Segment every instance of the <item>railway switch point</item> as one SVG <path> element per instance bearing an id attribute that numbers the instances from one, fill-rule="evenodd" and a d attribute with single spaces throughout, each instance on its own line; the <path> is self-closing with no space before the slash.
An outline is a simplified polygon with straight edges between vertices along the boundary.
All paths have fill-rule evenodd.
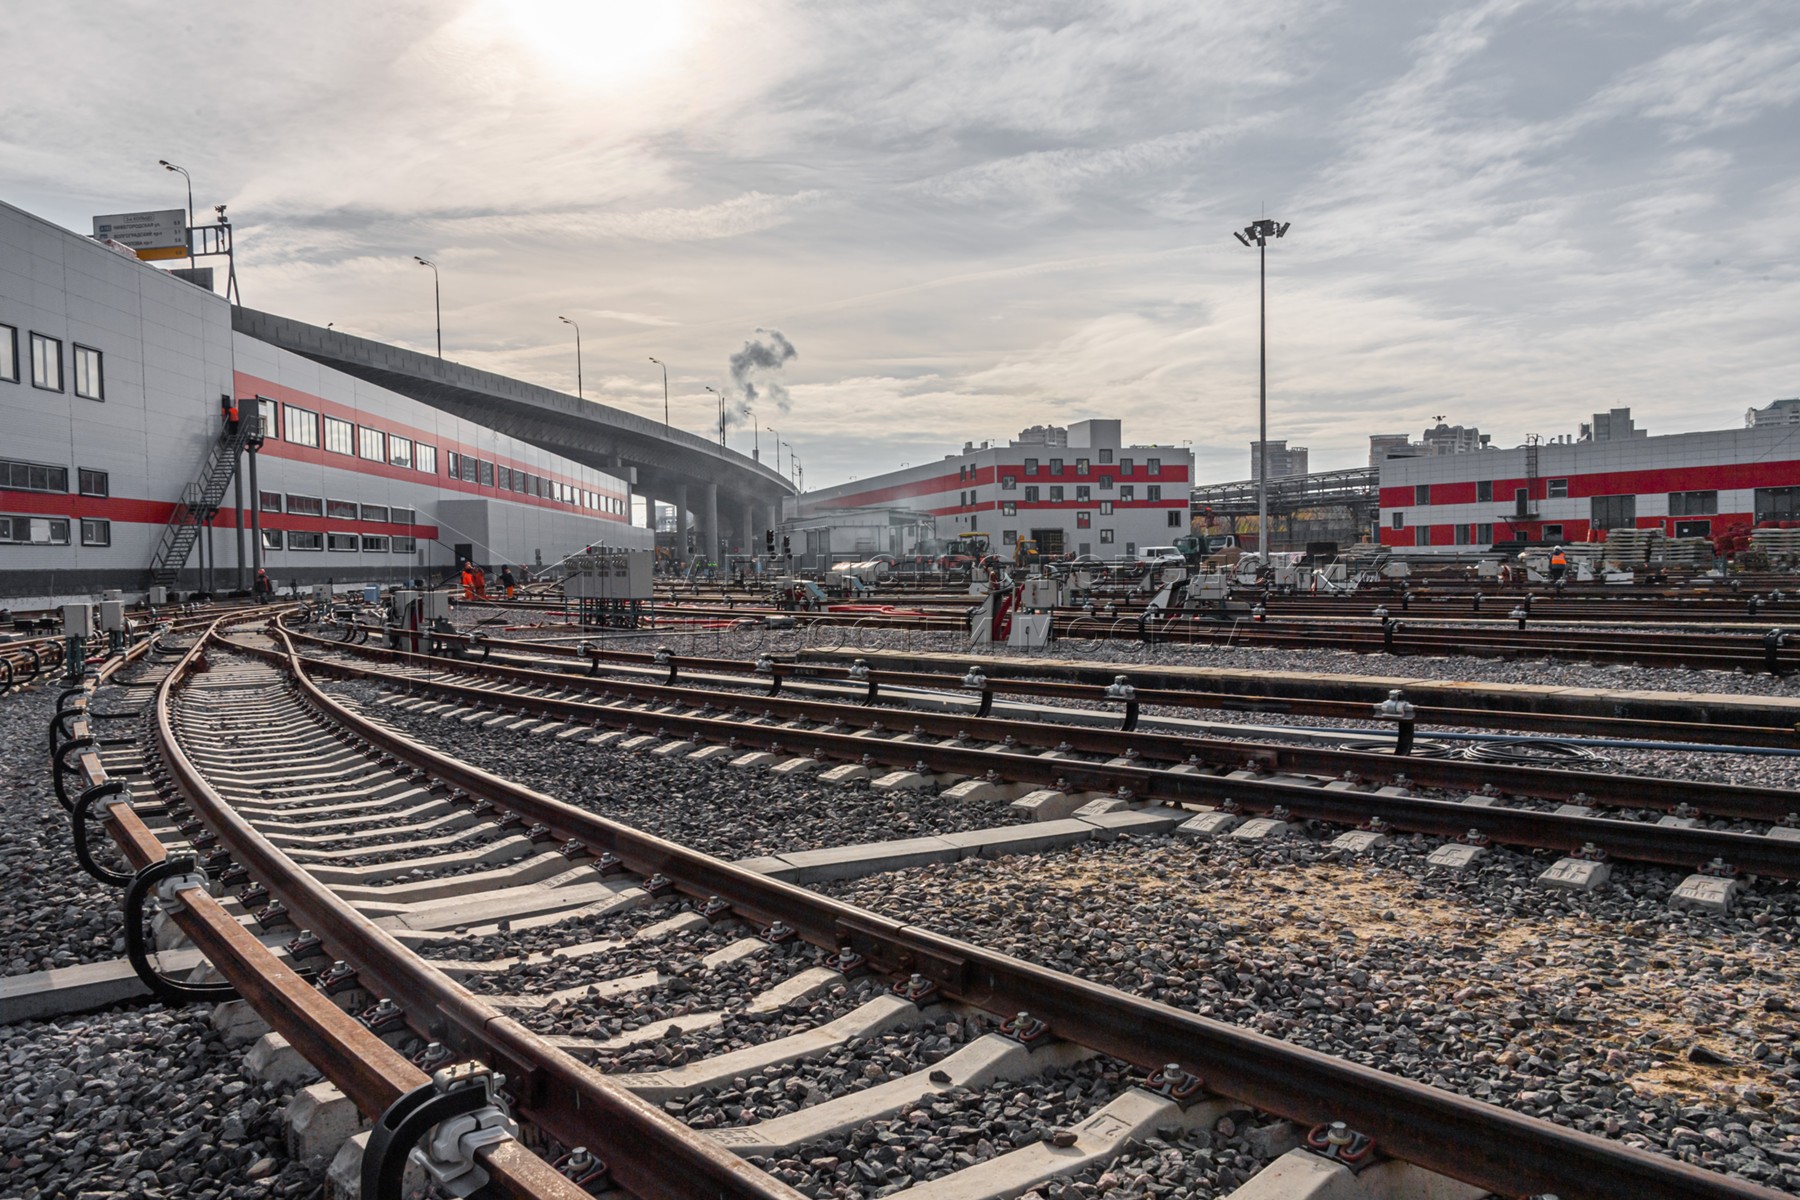
<path id="1" fill-rule="evenodd" d="M 1560 859 L 1539 875 L 1537 881 L 1539 885 L 1550 888 L 1574 891 L 1593 891 L 1606 884 L 1610 878 L 1611 865 L 1605 862 L 1571 856 Z"/>
<path id="2" fill-rule="evenodd" d="M 1427 864 L 1432 867 L 1459 873 L 1466 870 L 1487 854 L 1486 847 L 1456 843 L 1450 843 L 1441 846 L 1427 857 Z"/>

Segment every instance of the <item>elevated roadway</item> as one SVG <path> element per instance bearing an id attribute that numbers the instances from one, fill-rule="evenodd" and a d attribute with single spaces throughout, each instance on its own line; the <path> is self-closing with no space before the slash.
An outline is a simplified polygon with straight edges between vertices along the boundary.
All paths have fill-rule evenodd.
<path id="1" fill-rule="evenodd" d="M 704 438 L 618 408 L 399 347 L 239 306 L 233 310 L 234 329 L 251 337 L 629 481 L 635 494 L 679 508 L 684 529 L 690 513 L 701 529 L 699 547 L 716 549 L 722 540 L 747 546 L 760 539 L 762 529 L 775 525 L 780 497 L 795 494 L 791 484 L 771 468 Z"/>

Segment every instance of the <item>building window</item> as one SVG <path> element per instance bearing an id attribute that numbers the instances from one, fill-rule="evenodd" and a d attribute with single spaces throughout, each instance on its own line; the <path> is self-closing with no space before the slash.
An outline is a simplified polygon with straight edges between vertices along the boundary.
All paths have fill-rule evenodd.
<path id="1" fill-rule="evenodd" d="M 100 401 L 104 400 L 103 384 L 102 355 L 98 350 L 77 344 L 73 346 L 74 384 L 75 393 L 80 397 Z"/>
<path id="2" fill-rule="evenodd" d="M 1171 509 L 1167 513 L 1167 525 L 1171 528 L 1180 528 L 1183 524 L 1183 514 L 1178 510 Z"/>
<path id="3" fill-rule="evenodd" d="M 320 498 L 293 494 L 287 494 L 287 511 L 291 514 L 313 516 L 324 516 L 323 502 Z"/>
<path id="4" fill-rule="evenodd" d="M 293 405 L 284 405 L 283 419 L 285 427 L 285 440 L 292 444 L 311 447 L 318 447 L 318 418 L 316 413 Z"/>
<path id="5" fill-rule="evenodd" d="M 1150 458 L 1146 460 L 1146 470 L 1148 475 L 1153 476 L 1159 476 L 1161 471 L 1161 460 L 1157 458 Z"/>
<path id="6" fill-rule="evenodd" d="M 423 443 L 414 443 L 414 465 L 416 469 L 424 473 L 435 475 L 437 470 L 437 450 L 434 446 Z"/>
<path id="7" fill-rule="evenodd" d="M 258 433 L 265 438 L 279 438 L 279 405 L 275 400 L 257 396 L 256 401 L 259 424 Z"/>
<path id="8" fill-rule="evenodd" d="M 283 546 L 283 534 L 281 530 L 264 528 L 261 534 L 263 549 L 268 550 L 281 550 Z"/>
<path id="9" fill-rule="evenodd" d="M 1549 524 L 1542 527 L 1542 538 L 1547 541 L 1561 541 L 1564 535 L 1564 526 L 1560 524 Z"/>
<path id="10" fill-rule="evenodd" d="M 1679 538 L 1694 537 L 1711 537 L 1711 524 L 1710 519 L 1677 521 L 1675 525 L 1675 536 Z"/>
<path id="11" fill-rule="evenodd" d="M 1015 502 L 1009 501 L 1005 501 L 1001 503 L 1001 512 L 1003 516 L 1011 517 L 1017 515 L 1017 506 Z"/>
<path id="12" fill-rule="evenodd" d="M 1076 473 L 1084 475 L 1088 473 L 1090 469 L 1090 460 L 1086 458 L 1080 458 L 1076 460 Z"/>
<path id="13" fill-rule="evenodd" d="M 274 512 L 278 513 L 282 511 L 282 494 L 274 492 L 260 491 L 258 498 L 258 509 L 263 512 Z"/>
<path id="14" fill-rule="evenodd" d="M 459 453 L 452 451 L 447 453 L 446 459 L 448 476 L 453 479 L 460 478 L 461 460 Z"/>
<path id="15" fill-rule="evenodd" d="M 1668 494 L 1669 512 L 1670 516 L 1703 516 L 1718 515 L 1718 494 L 1716 490 L 1703 491 L 1673 492 Z"/>
<path id="16" fill-rule="evenodd" d="M 497 485 L 499 490 L 512 491 L 512 470 L 505 466 L 500 466 L 497 471 L 498 481 Z"/>
<path id="17" fill-rule="evenodd" d="M 1162 490 L 1160 485 L 1147 485 L 1147 500 L 1150 502 L 1159 502 L 1162 498 Z"/>
<path id="18" fill-rule="evenodd" d="M 1432 529 L 1428 526 L 1419 526 L 1414 528 L 1414 546 L 1429 546 L 1431 543 L 1430 533 Z"/>
<path id="19" fill-rule="evenodd" d="M 1800 519 L 1800 487 L 1777 487 L 1773 488 L 1758 488 L 1754 490 L 1754 517 L 1756 522 Z"/>
<path id="20" fill-rule="evenodd" d="M 1063 474 L 1064 460 L 1057 458 L 1053 458 L 1049 460 L 1049 473 L 1054 476 L 1059 476 Z"/>
<path id="21" fill-rule="evenodd" d="M 1038 486 L 1034 485 L 1029 485 L 1024 488 L 1024 502 L 1028 504 L 1034 504 L 1039 502 L 1040 490 Z"/>
<path id="22" fill-rule="evenodd" d="M 0 325 L 0 381 L 15 383 L 19 382 L 17 328 L 9 325 Z"/>
<path id="23" fill-rule="evenodd" d="M 1091 502 L 1091 490 L 1090 485 L 1076 485 L 1076 496 L 1075 498 L 1077 502 Z"/>
<path id="24" fill-rule="evenodd" d="M 1018 537 L 1016 530 L 1003 530 L 1003 545 L 1013 546 L 1017 545 Z"/>
<path id="25" fill-rule="evenodd" d="M 1103 448 L 1098 451 L 1098 461 L 1102 464 L 1111 464 L 1113 461 L 1113 450 L 1109 448 Z"/>
<path id="26" fill-rule="evenodd" d="M 359 456 L 364 459 L 379 462 L 386 461 L 385 439 L 382 431 L 360 426 L 358 431 L 359 445 Z"/>
<path id="27" fill-rule="evenodd" d="M 63 391 L 61 371 L 61 341 L 41 334 L 31 333 L 32 375 L 33 385 L 41 389 Z M 66 534 L 62 542 L 66 545 Z"/>
<path id="28" fill-rule="evenodd" d="M 1124 502 L 1133 502 L 1135 499 L 1135 485 L 1126 485 L 1122 484 L 1119 489 L 1119 501 Z"/>
<path id="29" fill-rule="evenodd" d="M 1101 500 L 1099 506 L 1100 515 L 1105 516 L 1109 516 L 1113 515 L 1114 509 L 1114 502 L 1110 500 Z"/>
<path id="30" fill-rule="evenodd" d="M 111 545 L 110 520 L 101 519 L 83 518 L 80 523 L 81 544 L 85 546 L 104 547 Z"/>
<path id="31" fill-rule="evenodd" d="M 1023 467 L 1024 473 L 1029 476 L 1037 474 L 1039 469 L 1039 460 L 1035 458 L 1025 458 Z"/>
<path id="32" fill-rule="evenodd" d="M 11 515 L 0 515 L 0 544 L 31 545 L 67 545 L 69 540 L 69 520 L 65 518 L 50 518 L 15 514 Z"/>
<path id="33" fill-rule="evenodd" d="M 1110 475 L 1103 475 L 1099 477 L 1098 486 L 1101 491 L 1111 491 L 1114 487 L 1114 477 Z"/>
<path id="34" fill-rule="evenodd" d="M 324 447 L 327 451 L 351 456 L 354 452 L 354 426 L 350 422 L 327 416 L 323 418 L 324 428 Z"/>
<path id="35" fill-rule="evenodd" d="M 1459 545 L 1471 545 L 1472 526 L 1459 523 L 1452 527 L 1454 544 Z"/>
<path id="36" fill-rule="evenodd" d="M 1477 502 L 1491 503 L 1493 499 L 1493 481 L 1489 480 L 1477 481 Z"/>
<path id="37" fill-rule="evenodd" d="M 1064 498 L 1064 488 L 1060 485 L 1052 485 L 1049 489 L 1049 498 L 1050 502 L 1055 503 L 1062 502 Z"/>
<path id="38" fill-rule="evenodd" d="M 1415 505 L 1426 506 L 1431 504 L 1430 493 L 1430 484 L 1416 484 L 1413 489 L 1414 493 L 1413 501 Z"/>
<path id="39" fill-rule="evenodd" d="M 1076 514 L 1076 529 L 1091 529 L 1092 514 L 1090 511 L 1082 510 L 1078 510 Z"/>
<path id="40" fill-rule="evenodd" d="M 79 494 L 85 496 L 105 497 L 110 495 L 109 473 L 91 468 L 79 468 L 77 473 Z"/>
<path id="41" fill-rule="evenodd" d="M 388 461 L 390 465 L 406 468 L 412 467 L 412 442 L 407 438 L 397 435 L 389 434 L 388 439 Z"/>
<path id="42" fill-rule="evenodd" d="M 380 553 L 385 553 L 389 552 L 390 537 L 378 535 L 361 535 L 361 548 L 363 552 Z"/>
<path id="43" fill-rule="evenodd" d="M 1568 480 L 1564 478 L 1556 478 L 1547 480 L 1547 498 L 1566 498 L 1568 494 Z"/>
<path id="44" fill-rule="evenodd" d="M 514 490 L 519 493 L 530 494 L 533 489 L 533 476 L 527 472 L 514 471 Z"/>
<path id="45" fill-rule="evenodd" d="M 1492 544 L 1494 540 L 1494 528 L 1492 523 L 1480 523 L 1475 526 L 1475 540 L 1477 544 L 1488 545 Z"/>
<path id="46" fill-rule="evenodd" d="M 966 482 L 968 477 L 968 467 L 964 465 L 959 467 L 959 482 Z"/>
<path id="47" fill-rule="evenodd" d="M 356 534 L 335 533 L 328 533 L 327 538 L 327 549 L 333 552 L 354 552 L 358 551 L 359 539 Z"/>
<path id="48" fill-rule="evenodd" d="M 323 535 L 316 532 L 289 531 L 287 535 L 288 549 L 294 551 L 323 551 Z"/>
<path id="49" fill-rule="evenodd" d="M 494 486 L 494 464 L 484 460 L 476 460 L 479 472 L 479 485 L 484 486 Z"/>
<path id="50" fill-rule="evenodd" d="M 1101 529 L 1099 532 L 1099 542 L 1104 545 L 1109 544 L 1113 544 L 1115 540 L 1114 535 L 1115 530 L 1109 529 Z"/>
<path id="51" fill-rule="evenodd" d="M 1017 486 L 1017 476 L 1008 474 L 1000 477 L 1000 490 L 1015 490 Z"/>
<path id="52" fill-rule="evenodd" d="M 334 499 L 327 499 L 326 504 L 326 516 L 337 519 L 357 520 L 359 515 L 359 507 L 356 502 Z"/>
<path id="53" fill-rule="evenodd" d="M 1630 528 L 1635 526 L 1636 512 L 1636 495 L 1597 496 L 1590 498 L 1591 510 L 1590 525 L 1598 529 Z"/>
<path id="54" fill-rule="evenodd" d="M 0 482 L 12 490 L 64 493 L 68 492 L 68 467 L 0 460 Z"/>
<path id="55" fill-rule="evenodd" d="M 390 515 L 389 519 L 392 523 L 410 525 L 415 522 L 415 509 L 395 507 L 390 509 Z"/>
<path id="56" fill-rule="evenodd" d="M 1129 475 L 1133 469 L 1133 459 L 1128 457 L 1119 459 L 1119 473 L 1122 475 Z"/>
<path id="57" fill-rule="evenodd" d="M 416 539 L 410 536 L 405 537 L 393 537 L 390 544 L 392 553 L 403 554 L 413 554 L 416 550 Z"/>
<path id="58" fill-rule="evenodd" d="M 360 519 L 366 522 L 374 522 L 385 523 L 389 521 L 389 510 L 387 506 L 365 504 L 361 506 Z"/>
<path id="59" fill-rule="evenodd" d="M 476 483 L 479 477 L 479 469 L 482 464 L 479 460 L 467 455 L 462 455 L 460 466 L 460 479 L 465 482 Z"/>
<path id="60" fill-rule="evenodd" d="M 1394 511 L 1391 516 L 1391 527 L 1396 530 L 1400 530 L 1405 528 L 1405 514 L 1400 511 Z"/>

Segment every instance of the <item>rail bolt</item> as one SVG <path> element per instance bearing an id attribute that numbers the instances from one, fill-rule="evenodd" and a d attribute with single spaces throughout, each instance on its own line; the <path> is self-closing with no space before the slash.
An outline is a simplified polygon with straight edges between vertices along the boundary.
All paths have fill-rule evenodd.
<path id="1" fill-rule="evenodd" d="M 643 891 L 653 898 L 659 897 L 673 892 L 675 888 L 674 882 L 659 872 L 648 877 L 641 886 Z"/>
<path id="2" fill-rule="evenodd" d="M 296 962 L 301 962 L 316 958 L 326 958 L 328 954 L 319 938 L 311 930 L 301 930 L 296 937 L 288 941 L 286 948 L 290 958 Z"/>
<path id="3" fill-rule="evenodd" d="M 912 973 L 906 981 L 893 985 L 892 989 L 895 994 L 922 1007 L 930 997 L 938 991 L 938 985 L 921 974 Z"/>
<path id="4" fill-rule="evenodd" d="M 723 920 L 731 915 L 731 905 L 720 897 L 713 894 L 701 906 L 699 910 L 700 915 L 709 922 L 715 922 Z"/>
<path id="5" fill-rule="evenodd" d="M 538 843 L 554 840 L 555 835 L 546 824 L 536 823 L 528 828 L 526 835 L 531 842 Z"/>
<path id="6" fill-rule="evenodd" d="M 1204 1093 L 1204 1080 L 1198 1075 L 1189 1073 L 1178 1063 L 1169 1063 L 1149 1074 L 1144 1085 L 1146 1089 L 1174 1100 L 1185 1106 L 1199 1099 Z"/>
<path id="7" fill-rule="evenodd" d="M 771 945 L 779 945 L 794 941 L 798 936 L 797 930 L 776 918 L 760 935 L 762 940 Z"/>
<path id="8" fill-rule="evenodd" d="M 360 986 L 358 971 L 346 962 L 338 960 L 319 977 L 317 988 L 329 996 L 352 990 Z"/>
<path id="9" fill-rule="evenodd" d="M 759 654 L 755 662 L 754 669 L 757 674 L 772 674 L 774 670 L 774 660 L 767 654 Z"/>
<path id="10" fill-rule="evenodd" d="M 1025 1011 L 1020 1011 L 1014 1017 L 1002 1020 L 998 1030 L 1001 1035 L 1017 1042 L 1031 1050 L 1049 1041 L 1050 1030 L 1046 1023 Z"/>
<path id="11" fill-rule="evenodd" d="M 622 858 L 613 852 L 607 851 L 599 855 L 592 864 L 593 870 L 604 878 L 624 873 L 625 867 Z"/>
<path id="12" fill-rule="evenodd" d="M 270 898 L 270 893 L 264 885 L 254 884 L 249 888 L 239 893 L 236 898 L 241 907 L 249 912 L 268 904 Z"/>
<path id="13" fill-rule="evenodd" d="M 870 669 L 865 659 L 857 658 L 848 669 L 847 676 L 850 680 L 860 681 L 867 681 L 870 675 Z"/>
<path id="14" fill-rule="evenodd" d="M 608 1180 L 609 1170 L 605 1162 L 592 1154 L 584 1147 L 578 1146 L 553 1161 L 553 1167 L 572 1182 L 594 1194 L 604 1189 Z"/>
<path id="15" fill-rule="evenodd" d="M 1371 1163 L 1375 1147 L 1373 1140 L 1367 1136 L 1350 1129 L 1344 1122 L 1340 1121 L 1314 1127 L 1306 1136 L 1306 1148 L 1313 1153 L 1342 1163 L 1354 1173 Z"/>
<path id="16" fill-rule="evenodd" d="M 1465 835 L 1458 840 L 1463 844 L 1478 847 L 1486 846 L 1490 840 L 1487 836 L 1478 829 L 1471 828 Z"/>
<path id="17" fill-rule="evenodd" d="M 836 957 L 827 964 L 847 978 L 863 972 L 867 965 L 865 957 L 857 952 L 849 945 L 840 945 Z"/>
<path id="18" fill-rule="evenodd" d="M 255 918 L 260 928 L 265 932 L 293 924 L 288 910 L 278 901 L 276 901 L 255 912 Z"/>
<path id="19" fill-rule="evenodd" d="M 1732 878 L 1738 874 L 1737 868 L 1718 857 L 1714 857 L 1711 861 L 1699 868 L 1699 873 L 1718 878 Z"/>
<path id="20" fill-rule="evenodd" d="M 559 852 L 563 858 L 572 860 L 581 856 L 585 852 L 586 846 L 578 839 L 569 839 L 560 845 Z"/>
<path id="21" fill-rule="evenodd" d="M 437 1042 L 431 1042 L 413 1056 L 412 1063 L 428 1073 L 432 1073 L 453 1061 L 456 1053 L 449 1047 Z"/>
<path id="22" fill-rule="evenodd" d="M 1583 845 L 1581 849 L 1575 852 L 1572 857 L 1588 861 L 1597 862 L 1604 861 L 1607 856 L 1605 851 L 1599 848 L 1592 841 Z"/>

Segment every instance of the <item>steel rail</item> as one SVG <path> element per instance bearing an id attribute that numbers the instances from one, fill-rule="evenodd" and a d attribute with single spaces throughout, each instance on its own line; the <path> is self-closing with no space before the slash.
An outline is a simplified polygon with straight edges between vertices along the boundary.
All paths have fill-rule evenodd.
<path id="1" fill-rule="evenodd" d="M 201 638 L 165 678 L 157 695 L 156 732 L 166 765 L 191 806 L 239 863 L 290 911 L 296 923 L 310 929 L 402 1007 L 416 1030 L 504 1073 L 518 1113 L 566 1146 L 584 1145 L 608 1163 L 612 1179 L 634 1195 L 705 1200 L 798 1200 L 801 1195 L 616 1085 L 468 991 L 349 906 L 280 851 L 217 794 L 181 748 L 167 701 L 209 639 Z M 400 1093 L 390 1080 L 351 1079 L 361 1094 L 344 1089 L 365 1115 L 378 1116 Z M 330 1075 L 333 1057 L 327 1052 L 313 1064 Z"/>
<path id="2" fill-rule="evenodd" d="M 871 729 L 897 716 L 912 722 L 915 731 L 950 738 L 1069 750 L 1112 758 L 1135 753 L 1148 763 L 1208 763 L 1223 768 L 1342 777 L 1348 772 L 1364 780 L 1404 779 L 1411 784 L 1477 793 L 1487 784 L 1508 794 L 1570 802 L 1579 797 L 1620 807 L 1673 811 L 1686 804 L 1704 815 L 1777 823 L 1800 809 L 1800 800 L 1789 790 L 1418 756 L 1398 756 L 1385 752 L 1319 748 L 1157 731 L 1123 731 L 1090 726 L 870 705 L 851 700 L 722 693 L 701 687 L 614 680 L 510 666 L 489 660 L 449 660 L 367 645 L 350 645 L 289 629 L 292 639 L 379 662 L 477 675 L 548 689 L 583 691 L 598 696 L 638 697 L 701 709 L 726 703 L 776 716 Z M 558 716 L 609 720 L 642 717 L 597 703 L 563 700 Z M 496 707 L 519 702 L 525 697 L 467 685 Z M 731 722 L 711 726 L 711 734 L 741 737 L 762 728 Z M 368 673 L 402 687 L 421 682 L 411 675 Z M 329 670 L 331 659 L 307 658 Z"/>
<path id="3" fill-rule="evenodd" d="M 317 710 L 394 756 L 468 791 L 494 798 L 561 836 L 618 854 L 627 868 L 642 875 L 661 873 L 691 897 L 720 897 L 747 919 L 784 921 L 815 946 L 849 946 L 883 972 L 923 974 L 950 996 L 1000 1014 L 1028 1010 L 1048 1023 L 1057 1035 L 1148 1070 L 1173 1061 L 1202 1076 L 1213 1091 L 1283 1117 L 1312 1124 L 1343 1119 L 1373 1138 L 1386 1154 L 1507 1196 L 1546 1192 L 1627 1200 L 1774 1200 L 1781 1193 L 1551 1124 L 1078 979 L 812 893 L 565 804 L 398 736 L 350 711 L 315 685 L 284 631 L 279 631 L 288 671 Z"/>
<path id="4" fill-rule="evenodd" d="M 1282 779 L 1227 778 L 1137 766 L 1090 763 L 997 749 L 906 743 L 823 730 L 776 729 L 683 714 L 654 714 L 654 725 L 668 735 L 747 743 L 761 733 L 768 736 L 767 746 L 846 761 L 876 762 L 907 769 L 928 752 L 933 768 L 979 778 L 991 771 L 1001 778 L 1069 791 L 1124 791 L 1134 798 L 1178 805 L 1232 806 L 1247 815 L 1270 814 L 1281 808 L 1293 817 L 1355 828 L 1378 816 L 1396 830 L 1456 838 L 1472 832 L 1504 844 L 1574 853 L 1595 848 L 1614 858 L 1698 870 L 1716 858 L 1744 873 L 1800 879 L 1800 843 L 1754 835 L 1464 804 L 1457 802 L 1336 790 Z M 410 677 L 393 681 L 476 705 L 500 703 L 542 716 L 636 724 L 645 714 L 574 701 L 510 694 L 502 698 L 489 689 L 437 679 Z M 307 659 L 307 666 L 344 677 L 365 679 L 376 672 L 324 659 Z"/>
<path id="5" fill-rule="evenodd" d="M 171 889 L 179 905 L 169 915 L 190 941 L 264 1020 L 366 1112 L 380 1113 L 392 1100 L 429 1082 L 429 1077 L 324 996 L 245 929 L 204 887 L 192 885 Z M 503 1194 L 542 1200 L 583 1200 L 588 1194 L 516 1142 L 483 1149 L 480 1156 L 494 1186 Z M 167 860 L 168 850 L 133 807 L 108 808 L 103 825 L 132 867 L 139 870 Z M 98 753 L 90 750 L 79 758 L 86 786 L 97 787 L 108 782 L 108 773 Z M 77 736 L 87 731 L 84 717 L 76 723 Z M 110 670 L 96 677 L 96 685 L 110 677 Z"/>

